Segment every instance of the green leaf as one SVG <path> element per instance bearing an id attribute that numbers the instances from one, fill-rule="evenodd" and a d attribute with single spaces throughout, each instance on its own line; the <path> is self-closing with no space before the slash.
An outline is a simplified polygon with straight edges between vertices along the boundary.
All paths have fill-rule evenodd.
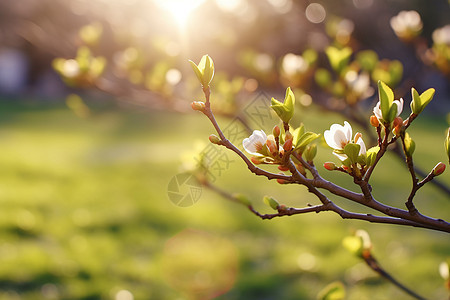
<path id="1" fill-rule="evenodd" d="M 413 87 L 411 91 L 412 92 L 412 96 L 411 109 L 414 114 L 420 114 L 433 98 L 435 93 L 435 89 L 434 88 L 430 88 L 428 89 L 420 95 L 418 93 Z"/>
<path id="2" fill-rule="evenodd" d="M 304 133 L 305 129 L 304 128 L 304 124 L 302 123 L 299 127 L 294 130 L 293 135 L 293 142 L 294 148 L 297 145 L 299 140 Z"/>
<path id="3" fill-rule="evenodd" d="M 203 73 L 202 82 L 203 86 L 208 86 L 210 83 L 214 75 L 214 64 L 212 60 L 208 55 L 204 55 L 202 58 L 206 57 L 205 60 L 204 70 Z"/>
<path id="4" fill-rule="evenodd" d="M 349 143 L 343 148 L 344 152 L 348 157 L 351 163 L 352 164 L 357 163 L 357 161 L 361 145 L 353 143 Z"/>
<path id="5" fill-rule="evenodd" d="M 415 148 L 415 143 L 412 139 L 408 133 L 405 133 L 404 141 L 405 147 L 405 154 L 407 157 L 411 157 L 414 152 Z"/>
<path id="6" fill-rule="evenodd" d="M 195 73 L 197 77 L 201 84 L 203 75 L 202 73 L 196 64 L 191 60 L 189 60 L 190 64 L 191 64 L 192 68 Z"/>
<path id="7" fill-rule="evenodd" d="M 272 209 L 277 210 L 278 210 L 279 206 L 280 206 L 278 202 L 273 198 L 269 196 L 264 196 L 263 200 L 265 204 L 271 207 Z"/>
<path id="8" fill-rule="evenodd" d="M 383 120 L 388 121 L 389 120 L 390 112 L 394 99 L 394 94 L 391 88 L 382 81 L 380 79 L 378 82 L 378 88 L 380 103 L 380 107 L 382 114 Z"/>
<path id="9" fill-rule="evenodd" d="M 318 293 L 317 298 L 319 300 L 344 300 L 346 296 L 345 288 L 343 284 L 341 282 L 337 281 L 329 284 L 323 289 Z"/>
<path id="10" fill-rule="evenodd" d="M 384 118 L 387 122 L 393 122 L 397 115 L 398 109 L 397 105 L 392 105 L 389 111 L 388 119 Z"/>
<path id="11" fill-rule="evenodd" d="M 284 104 L 286 108 L 287 111 L 290 112 L 293 116 L 294 111 L 295 101 L 295 96 L 290 87 L 288 87 L 286 91 L 285 99 Z"/>
<path id="12" fill-rule="evenodd" d="M 286 91 L 286 94 L 284 103 L 282 103 L 274 98 L 271 99 L 271 107 L 276 113 L 279 117 L 284 123 L 289 123 L 290 119 L 293 117 L 294 111 L 295 101 L 295 97 L 293 93 L 289 87 L 288 87 Z"/>
<path id="13" fill-rule="evenodd" d="M 319 137 L 321 135 L 311 132 L 306 132 L 299 138 L 298 139 L 296 144 L 294 150 L 299 150 L 303 151 L 306 146 L 313 141 Z"/>
<path id="14" fill-rule="evenodd" d="M 413 88 L 411 90 L 412 98 L 411 105 L 410 103 L 411 111 L 415 114 L 419 114 L 421 111 L 421 101 L 419 93 Z"/>
<path id="15" fill-rule="evenodd" d="M 366 151 L 366 165 L 371 166 L 375 163 L 376 158 L 378 151 L 379 153 L 380 148 L 379 146 L 375 146 Z"/>
<path id="16" fill-rule="evenodd" d="M 434 88 L 430 88 L 428 89 L 420 95 L 421 109 L 421 111 L 428 105 L 433 98 L 435 93 L 435 89 Z"/>
<path id="17" fill-rule="evenodd" d="M 208 55 L 204 55 L 201 59 L 198 65 L 196 65 L 193 61 L 189 60 L 194 71 L 197 77 L 201 83 L 203 87 L 205 87 L 209 85 L 214 75 L 214 65 L 213 61 Z"/>

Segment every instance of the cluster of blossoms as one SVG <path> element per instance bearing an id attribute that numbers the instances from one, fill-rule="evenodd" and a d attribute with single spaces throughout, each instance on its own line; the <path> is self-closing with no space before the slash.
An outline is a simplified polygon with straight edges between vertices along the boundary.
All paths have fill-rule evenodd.
<path id="1" fill-rule="evenodd" d="M 291 134 L 290 130 L 280 135 L 280 128 L 276 125 L 272 134 L 268 135 L 262 130 L 255 130 L 250 137 L 243 139 L 243 149 L 254 157 L 250 158 L 254 164 L 278 164 L 281 171 L 283 167 L 283 158 L 288 151 L 292 151 L 300 156 L 304 155 L 308 162 L 312 162 L 317 150 L 315 145 L 307 145 L 320 135 L 309 132 L 305 133 L 302 125 Z M 344 125 L 336 124 L 331 125 L 330 129 L 324 132 L 324 140 L 333 150 L 333 154 L 343 163 L 341 168 L 330 162 L 325 163 L 324 167 L 329 170 L 342 169 L 359 176 L 363 175 L 369 167 L 375 163 L 381 144 L 369 149 L 368 150 L 360 132 L 353 135 L 352 125 L 344 120 Z M 372 125 L 377 128 L 385 127 L 385 136 L 391 129 L 396 138 L 401 137 L 405 147 L 406 155 L 411 156 L 416 145 L 405 131 L 405 123 L 400 115 L 403 111 L 404 102 L 402 98 L 395 100 L 393 92 L 386 84 L 380 81 L 378 85 L 379 91 L 379 101 L 373 109 L 373 114 L 370 119 Z M 285 129 L 289 129 L 288 123 L 292 116 L 292 110 L 295 99 L 292 93 L 288 87 L 284 104 L 272 98 L 272 107 L 285 125 Z M 431 100 L 434 94 L 434 89 L 430 89 L 419 95 L 416 90 L 412 88 L 412 96 L 410 121 L 418 115 Z M 294 163 L 301 166 L 294 155 Z M 379 134 L 379 143 L 381 138 Z"/>
<path id="2" fill-rule="evenodd" d="M 244 150 L 253 155 L 252 160 L 255 164 L 266 163 L 275 163 L 280 161 L 285 152 L 285 147 L 288 152 L 292 146 L 292 138 L 289 142 L 285 142 L 283 146 L 280 145 L 279 138 L 280 130 L 277 125 L 273 130 L 275 134 L 268 135 L 262 130 L 255 130 L 250 137 L 244 139 L 243 144 Z M 275 135 L 277 136 L 275 139 Z"/>

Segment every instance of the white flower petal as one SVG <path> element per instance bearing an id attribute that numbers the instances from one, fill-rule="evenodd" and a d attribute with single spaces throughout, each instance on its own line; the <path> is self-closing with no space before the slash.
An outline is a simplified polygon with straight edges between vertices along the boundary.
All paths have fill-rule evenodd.
<path id="1" fill-rule="evenodd" d="M 397 105 L 397 115 L 396 115 L 397 117 L 402 113 L 403 107 L 404 102 L 402 98 L 399 99 L 401 100 L 394 100 L 393 103 Z"/>
<path id="2" fill-rule="evenodd" d="M 248 152 L 250 154 L 257 156 L 264 156 L 256 151 L 259 149 L 257 147 L 257 145 L 262 145 L 266 144 L 267 136 L 263 130 L 255 130 L 249 138 L 245 138 L 243 141 L 243 146 L 244 150 Z"/>
<path id="3" fill-rule="evenodd" d="M 330 147 L 334 149 L 343 149 L 343 147 L 351 141 L 352 131 L 351 125 L 346 121 L 345 121 L 343 126 L 339 124 L 335 124 L 331 125 L 330 130 L 326 130 L 324 133 L 325 140 Z"/>
<path id="4" fill-rule="evenodd" d="M 375 116 L 376 116 L 378 120 L 382 120 L 383 119 L 382 114 L 380 107 L 381 103 L 380 102 L 380 100 L 375 107 L 374 106 L 373 112 Z"/>
<path id="5" fill-rule="evenodd" d="M 330 130 L 326 130 L 324 133 L 324 137 L 326 142 L 330 147 L 334 149 L 338 149 L 339 147 L 335 142 L 334 137 L 334 133 Z"/>
<path id="6" fill-rule="evenodd" d="M 346 154 L 341 154 L 333 152 L 334 155 L 336 156 L 342 161 L 346 160 L 348 158 Z"/>
<path id="7" fill-rule="evenodd" d="M 346 121 L 344 121 L 344 131 L 347 141 L 347 143 L 351 141 L 352 133 L 352 128 L 350 124 Z"/>
<path id="8" fill-rule="evenodd" d="M 360 145 L 360 148 L 359 155 L 365 155 L 366 153 L 366 147 L 364 142 L 362 138 L 360 138 L 356 141 L 356 144 Z"/>

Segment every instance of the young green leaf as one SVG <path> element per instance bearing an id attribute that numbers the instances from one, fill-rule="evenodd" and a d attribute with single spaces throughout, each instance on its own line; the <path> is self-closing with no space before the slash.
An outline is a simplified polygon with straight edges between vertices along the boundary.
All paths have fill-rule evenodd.
<path id="1" fill-rule="evenodd" d="M 273 198 L 269 196 L 264 196 L 263 200 L 265 204 L 271 207 L 272 209 L 277 210 L 278 210 L 279 206 L 280 206 L 278 202 Z"/>
<path id="2" fill-rule="evenodd" d="M 375 163 L 376 158 L 378 151 L 379 153 L 380 148 L 379 146 L 375 146 L 366 151 L 366 165 L 371 166 Z"/>
<path id="3" fill-rule="evenodd" d="M 303 151 L 307 145 L 319 137 L 321 135 L 311 132 L 307 132 L 300 136 L 296 142 L 294 151 L 295 150 L 299 150 Z"/>
<path id="4" fill-rule="evenodd" d="M 351 163 L 352 164 L 357 163 L 357 161 L 359 153 L 361 146 L 358 144 L 352 143 L 348 143 L 350 144 L 345 145 L 344 150 L 343 148 L 345 154 L 347 155 Z"/>
<path id="5" fill-rule="evenodd" d="M 286 91 L 286 93 L 284 103 L 282 103 L 274 98 L 271 99 L 271 107 L 276 113 L 279 117 L 284 123 L 289 123 L 290 119 L 293 117 L 294 111 L 295 101 L 295 97 L 291 89 L 288 87 Z"/>
<path id="6" fill-rule="evenodd" d="M 435 89 L 431 88 L 428 89 L 419 96 L 418 92 L 413 88 L 412 89 L 412 96 L 411 109 L 414 114 L 418 114 L 421 113 L 431 100 L 432 100 L 435 93 Z"/>
<path id="7" fill-rule="evenodd" d="M 379 99 L 380 101 L 380 107 L 382 114 L 384 120 L 389 122 L 389 120 L 391 108 L 393 104 L 394 98 L 394 94 L 391 88 L 382 81 L 380 80 L 379 79 L 378 84 Z M 394 117 L 395 119 L 395 114 Z"/>
<path id="8" fill-rule="evenodd" d="M 414 152 L 415 148 L 415 143 L 412 139 L 408 133 L 405 133 L 404 141 L 405 147 L 405 154 L 407 157 L 411 157 Z"/>

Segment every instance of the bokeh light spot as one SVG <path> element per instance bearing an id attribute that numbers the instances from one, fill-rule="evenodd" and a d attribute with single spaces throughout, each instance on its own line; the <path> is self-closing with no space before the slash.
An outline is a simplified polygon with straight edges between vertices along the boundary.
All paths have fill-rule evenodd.
<path id="1" fill-rule="evenodd" d="M 320 23 L 324 21 L 326 16 L 326 11 L 324 7 L 321 4 L 317 3 L 312 3 L 307 6 L 305 13 L 307 19 L 312 23 Z"/>

